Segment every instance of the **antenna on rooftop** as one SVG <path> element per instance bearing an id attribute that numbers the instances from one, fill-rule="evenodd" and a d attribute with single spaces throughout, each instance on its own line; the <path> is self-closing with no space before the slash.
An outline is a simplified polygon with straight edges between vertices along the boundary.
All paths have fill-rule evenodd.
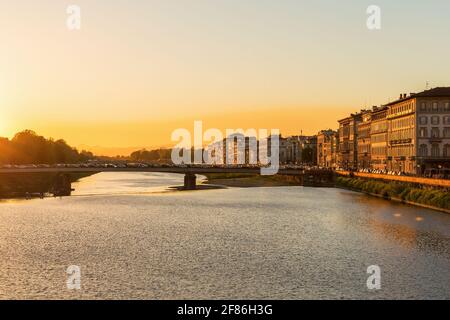
<path id="1" fill-rule="evenodd" d="M 429 81 L 426 81 L 426 90 L 429 90 Z"/>

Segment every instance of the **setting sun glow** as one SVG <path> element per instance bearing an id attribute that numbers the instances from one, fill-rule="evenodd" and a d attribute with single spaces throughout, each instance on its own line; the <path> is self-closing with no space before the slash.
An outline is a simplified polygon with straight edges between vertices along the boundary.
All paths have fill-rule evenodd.
<path id="1" fill-rule="evenodd" d="M 111 148 L 112 152 L 137 148 L 171 145 L 170 133 L 177 128 L 190 128 L 194 120 L 200 120 L 215 128 L 277 128 L 285 135 L 314 134 L 325 128 L 337 129 L 336 120 L 360 109 L 389 102 L 406 90 L 423 90 L 428 80 L 433 87 L 448 84 L 449 65 L 436 62 L 446 60 L 450 52 L 450 43 L 440 40 L 446 38 L 450 20 L 435 16 L 450 10 L 449 2 L 436 2 L 431 13 L 428 3 L 417 3 L 406 16 L 401 6 L 385 0 L 379 1 L 387 18 L 395 14 L 396 28 L 386 22 L 381 30 L 372 33 L 365 25 L 366 5 L 360 1 L 338 2 L 312 2 L 200 1 L 195 3 L 182 1 L 121 2 L 113 5 L 108 0 L 76 1 L 82 9 L 81 30 L 68 30 L 66 23 L 66 4 L 48 0 L 37 3 L 29 1 L 0 4 L 0 20 L 9 27 L 0 30 L 3 48 L 0 52 L 0 103 L 2 110 L 0 134 L 10 136 L 19 130 L 30 129 L 48 137 L 64 138 L 73 146 L 91 148 Z M 416 40 L 426 38 L 429 45 L 415 47 Z M 430 63 L 416 64 L 424 56 L 434 57 Z M 439 21 L 440 27 L 432 30 L 429 21 Z M 415 76 L 410 76 L 413 64 Z"/>

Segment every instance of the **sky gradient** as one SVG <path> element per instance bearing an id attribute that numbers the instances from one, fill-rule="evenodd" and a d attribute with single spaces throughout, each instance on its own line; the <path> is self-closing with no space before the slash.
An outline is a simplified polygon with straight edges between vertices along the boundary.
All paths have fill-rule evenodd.
<path id="1" fill-rule="evenodd" d="M 398 97 L 399 93 L 417 92 L 425 89 L 426 81 L 433 87 L 450 85 L 450 42 L 448 38 L 450 30 L 450 2 L 446 0 L 418 1 L 405 0 L 385 1 L 346 0 L 342 1 L 260 0 L 163 0 L 159 1 L 123 0 L 41 0 L 0 1 L 0 136 L 10 136 L 19 130 L 32 129 L 45 136 L 61 137 L 77 147 L 102 146 L 105 153 L 127 153 L 130 148 L 170 146 L 171 132 L 178 128 L 193 129 L 193 120 L 204 120 L 204 128 L 278 128 L 284 135 L 305 133 L 312 134 L 321 129 L 337 127 L 337 119 L 365 107 L 386 103 Z M 378 31 L 369 31 L 366 26 L 366 9 L 371 3 L 382 7 L 382 28 Z M 66 26 L 66 7 L 71 4 L 80 5 L 82 12 L 81 31 L 69 31 Z"/>

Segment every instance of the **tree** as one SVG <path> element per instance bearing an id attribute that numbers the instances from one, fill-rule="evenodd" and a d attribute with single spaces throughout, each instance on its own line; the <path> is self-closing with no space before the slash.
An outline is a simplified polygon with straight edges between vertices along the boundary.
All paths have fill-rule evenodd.
<path id="1" fill-rule="evenodd" d="M 302 162 L 305 163 L 309 163 L 313 162 L 313 150 L 309 146 L 302 149 Z"/>
<path id="2" fill-rule="evenodd" d="M 6 138 L 0 138 L 0 164 L 44 164 L 67 163 L 76 163 L 89 160 L 95 156 L 92 153 L 84 151 L 80 153 L 74 148 L 70 146 L 62 139 L 55 141 L 52 139 L 47 139 L 42 136 L 37 135 L 33 130 L 26 130 L 16 134 L 11 141 Z"/>

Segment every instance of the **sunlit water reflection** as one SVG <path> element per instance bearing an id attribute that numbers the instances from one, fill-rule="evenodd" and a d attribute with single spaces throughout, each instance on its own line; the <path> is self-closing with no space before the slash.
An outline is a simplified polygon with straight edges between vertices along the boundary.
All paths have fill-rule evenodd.
<path id="1" fill-rule="evenodd" d="M 182 184 L 183 176 L 167 174 L 102 173 L 85 179 L 75 186 L 74 197 L 0 203 L 0 298 L 147 298 L 152 299 L 253 298 L 270 299 L 363 298 L 450 298 L 450 214 L 393 203 L 344 190 L 294 187 L 226 189 L 185 192 L 164 192 L 167 186 Z M 66 268 L 70 265 L 81 266 L 81 290 L 69 291 L 66 286 Z M 366 286 L 369 265 L 379 265 L 382 272 L 382 289 L 370 292 Z"/>

